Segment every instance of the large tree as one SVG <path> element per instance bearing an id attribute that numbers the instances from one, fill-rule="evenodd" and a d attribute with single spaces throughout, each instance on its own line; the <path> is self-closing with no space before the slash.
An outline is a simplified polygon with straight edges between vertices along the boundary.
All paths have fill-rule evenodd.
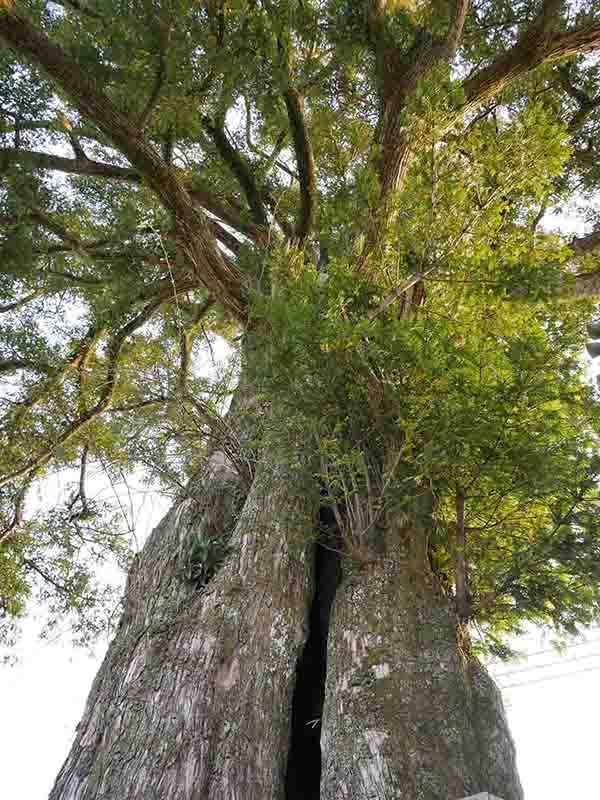
<path id="1" fill-rule="evenodd" d="M 426 0 L 112 0 L 0 1 L 0 87 L 2 404 L 0 583 L 5 623 L 19 615 L 35 582 L 55 612 L 76 612 L 80 634 L 94 629 L 101 595 L 90 580 L 89 560 L 120 548 L 118 532 L 85 490 L 90 463 L 121 471 L 145 465 L 178 490 L 174 506 L 131 565 L 118 630 L 93 687 L 74 745 L 52 791 L 52 800 L 337 798 L 439 800 L 488 791 L 508 800 L 523 796 L 499 693 L 477 658 L 483 649 L 505 655 L 507 639 L 529 622 L 569 633 L 597 618 L 600 607 L 599 460 L 595 454 L 600 414 L 579 359 L 600 284 L 593 194 L 598 180 L 600 10 L 594 2 Z M 29 512 L 31 487 L 51 469 L 78 465 L 79 479 L 71 498 L 45 515 Z M 219 381 L 198 374 L 198 351 L 215 333 L 229 339 L 234 355 L 230 374 Z M 578 203 L 590 231 L 577 239 L 552 232 L 548 219 L 567 204 Z"/>

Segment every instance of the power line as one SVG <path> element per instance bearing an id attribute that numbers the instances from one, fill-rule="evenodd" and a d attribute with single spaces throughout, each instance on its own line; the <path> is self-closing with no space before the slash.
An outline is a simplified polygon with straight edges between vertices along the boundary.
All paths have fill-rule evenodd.
<path id="1" fill-rule="evenodd" d="M 507 670 L 503 672 L 495 673 L 495 678 L 500 678 L 537 670 L 554 667 L 587 659 L 600 657 L 600 653 L 588 653 L 590 654 L 579 655 L 572 658 L 560 659 L 542 664 L 530 665 L 512 670 Z"/>
<path id="2" fill-rule="evenodd" d="M 578 675 L 591 672 L 600 672 L 600 665 L 598 666 L 590 667 L 556 675 L 518 682 L 498 687 L 503 691 L 509 689 L 526 686 L 529 686 L 538 683 L 549 682 L 560 679 L 569 678 Z"/>
<path id="3" fill-rule="evenodd" d="M 600 637 L 596 637 L 587 640 L 570 644 L 564 649 L 567 653 L 573 649 L 597 643 L 600 643 Z M 522 654 L 528 658 L 540 655 L 551 653 L 556 655 L 558 651 L 555 647 L 545 649 Z M 493 659 L 488 662 L 488 663 L 491 668 L 494 663 L 506 663 L 498 659 Z"/>
<path id="4" fill-rule="evenodd" d="M 600 637 L 594 638 L 568 645 L 569 646 L 564 649 L 568 651 L 575 648 L 584 646 L 595 643 L 600 642 Z M 542 650 L 536 651 L 525 654 L 529 657 L 540 655 L 548 653 L 552 653 L 556 654 L 557 650 L 556 648 L 550 648 Z"/>

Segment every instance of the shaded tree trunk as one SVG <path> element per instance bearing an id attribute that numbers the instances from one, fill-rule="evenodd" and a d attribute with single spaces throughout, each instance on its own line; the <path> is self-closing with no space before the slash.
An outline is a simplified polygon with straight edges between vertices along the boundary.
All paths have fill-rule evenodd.
<path id="1" fill-rule="evenodd" d="M 213 454 L 195 498 L 176 504 L 151 536 L 129 575 L 122 622 L 93 686 L 72 749 L 56 781 L 49 800 L 318 800 L 393 800 L 448 800 L 487 790 L 506 800 L 519 800 L 522 796 L 499 692 L 481 666 L 467 653 L 467 642 L 450 601 L 438 592 L 419 533 L 388 529 L 386 547 L 357 568 L 351 558 L 339 558 L 335 527 L 327 508 L 317 518 L 318 496 L 307 477 L 312 472 L 291 453 L 270 452 L 259 468 L 249 493 L 243 493 L 238 476 L 221 454 Z M 227 558 L 204 587 L 190 581 L 188 557 L 192 534 L 217 536 L 232 530 Z"/>

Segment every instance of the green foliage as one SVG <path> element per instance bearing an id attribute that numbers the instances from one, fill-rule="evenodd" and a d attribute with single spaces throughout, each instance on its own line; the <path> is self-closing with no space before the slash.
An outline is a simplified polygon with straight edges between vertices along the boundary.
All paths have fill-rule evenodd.
<path id="1" fill-rule="evenodd" d="M 414 515 L 414 499 L 426 486 L 434 500 L 435 529 L 430 534 L 440 576 L 452 570 L 455 494 L 459 488 L 465 493 L 472 592 L 477 621 L 495 636 L 517 633 L 525 622 L 550 625 L 569 633 L 597 618 L 600 606 L 595 560 L 600 545 L 597 440 L 600 424 L 600 408 L 578 358 L 591 308 L 587 303 L 538 293 L 535 302 L 517 303 L 510 297 L 511 274 L 505 274 L 506 285 L 466 287 L 459 281 L 430 284 L 426 303 L 408 318 L 398 317 L 396 306 L 369 321 L 384 292 L 375 282 L 351 279 L 347 264 L 329 262 L 325 281 L 311 265 L 303 265 L 299 277 L 280 286 L 274 300 L 257 301 L 257 322 L 268 342 L 259 374 L 265 394 L 288 406 L 288 415 L 301 413 L 322 457 L 320 479 L 328 490 L 330 501 L 348 514 L 345 535 L 350 553 L 398 517 L 405 523 Z M 534 269 L 545 270 L 538 259 Z"/>
<path id="2" fill-rule="evenodd" d="M 217 571 L 229 552 L 228 536 L 219 536 L 196 534 L 192 536 L 189 557 L 189 579 L 199 587 L 206 585 Z"/>
<path id="3" fill-rule="evenodd" d="M 496 649 L 526 621 L 571 631 L 598 615 L 597 402 L 578 361 L 593 304 L 574 294 L 575 274 L 596 271 L 595 253 L 583 256 L 540 219 L 571 204 L 577 190 L 587 224 L 599 223 L 592 197 L 599 183 L 600 69 L 586 56 L 517 71 L 497 92 L 471 107 L 465 75 L 476 75 L 506 53 L 538 17 L 540 2 L 477 2 L 471 8 L 456 57 L 434 57 L 411 84 L 424 44 L 439 45 L 451 25 L 448 3 L 388 3 L 384 19 L 347 0 L 272 3 L 102 0 L 78 4 L 32 1 L 19 4 L 37 29 L 61 47 L 75 74 L 89 81 L 113 106 L 96 113 L 16 50 L 0 53 L 0 605 L 7 636 L 33 596 L 47 604 L 53 620 L 70 616 L 80 639 L 92 635 L 108 608 L 105 588 L 94 585 L 93 562 L 105 556 L 125 560 L 127 534 L 108 506 L 96 506 L 85 496 L 86 471 L 99 464 L 114 478 L 143 467 L 170 495 L 181 496 L 213 446 L 225 451 L 247 487 L 263 446 L 302 441 L 321 463 L 312 483 L 324 485 L 345 529 L 348 553 L 429 518 L 430 556 L 441 585 L 452 592 L 456 491 L 466 494 L 467 557 L 474 615 Z M 238 276 L 250 321 L 245 333 L 203 271 L 205 253 L 190 255 L 189 239 L 206 242 L 179 217 L 170 188 L 156 183 L 168 166 L 170 182 L 211 222 L 225 254 L 227 275 Z M 411 163 L 399 190 L 381 198 L 386 126 L 393 121 L 393 140 L 408 143 Z M 34 505 L 36 486 L 54 472 L 78 469 L 73 498 L 41 513 Z M 306 194 L 296 140 L 303 127 L 314 163 L 311 231 L 302 243 L 294 235 Z M 228 550 L 219 536 L 192 541 L 192 579 L 205 584 Z M 591 3 L 572 3 L 567 19 L 552 20 L 552 31 L 592 24 L 598 13 Z M 257 400 L 223 420 L 239 372 Z M 233 356 L 228 367 L 205 376 L 217 335 L 228 339 Z M 132 154 L 141 141 L 160 167 L 145 170 Z M 110 119 L 121 114 L 135 141 L 126 146 Z M 302 124 L 290 117 L 290 90 L 301 96 Z"/>

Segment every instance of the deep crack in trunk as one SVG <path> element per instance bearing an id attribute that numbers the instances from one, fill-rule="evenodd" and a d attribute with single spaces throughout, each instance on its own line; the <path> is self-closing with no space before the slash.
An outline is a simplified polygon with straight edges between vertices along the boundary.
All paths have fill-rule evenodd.
<path id="1" fill-rule="evenodd" d="M 320 796 L 321 758 L 320 740 L 321 734 L 321 717 L 324 701 L 327 664 L 327 641 L 331 608 L 341 577 L 339 533 L 332 510 L 324 505 L 319 511 L 319 537 L 315 547 L 314 564 L 314 593 L 309 614 L 309 634 L 297 666 L 295 687 L 292 702 L 291 734 L 286 779 L 286 800 L 318 800 Z"/>

